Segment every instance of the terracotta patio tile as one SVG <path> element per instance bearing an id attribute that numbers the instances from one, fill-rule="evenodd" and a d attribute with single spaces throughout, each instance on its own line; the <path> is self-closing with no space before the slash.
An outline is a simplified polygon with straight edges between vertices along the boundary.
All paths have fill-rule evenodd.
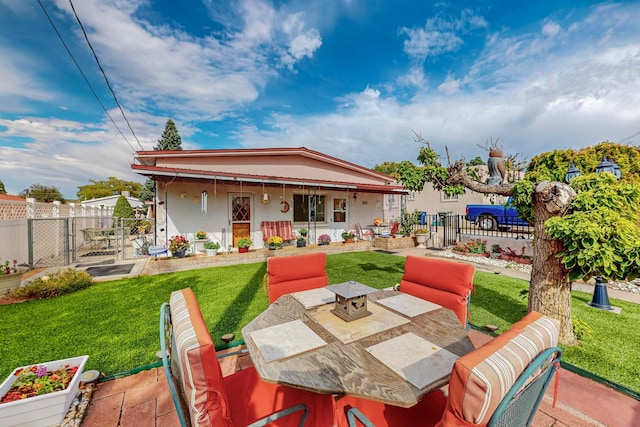
<path id="1" fill-rule="evenodd" d="M 160 416 L 156 419 L 156 427 L 174 427 L 179 426 L 179 420 L 176 411 L 175 411 L 164 414 Z"/>
<path id="2" fill-rule="evenodd" d="M 124 397 L 123 393 L 114 394 L 101 398 L 96 398 L 95 393 L 92 399 L 83 420 L 82 425 L 84 427 L 118 427 L 122 404 Z"/>
<path id="3" fill-rule="evenodd" d="M 155 427 L 156 423 L 156 403 L 155 399 L 151 399 L 130 407 L 124 407 L 122 411 L 122 415 L 120 423 L 120 427 Z"/>

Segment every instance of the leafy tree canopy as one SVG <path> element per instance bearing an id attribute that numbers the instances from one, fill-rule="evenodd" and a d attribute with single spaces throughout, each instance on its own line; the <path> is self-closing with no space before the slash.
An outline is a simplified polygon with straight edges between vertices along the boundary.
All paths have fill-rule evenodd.
<path id="1" fill-rule="evenodd" d="M 29 188 L 24 190 L 18 194 L 19 197 L 30 198 L 34 198 L 36 201 L 49 203 L 57 200 L 61 202 L 61 203 L 65 203 L 66 201 L 57 187 L 53 186 L 46 186 L 39 184 L 32 184 Z"/>
<path id="2" fill-rule="evenodd" d="M 401 176 L 398 172 L 400 164 L 395 162 L 385 162 L 375 166 L 373 170 L 393 177 L 397 179 Z"/>
<path id="3" fill-rule="evenodd" d="M 469 166 L 474 166 L 485 165 L 486 163 L 482 160 L 480 156 L 476 156 L 476 157 L 470 160 L 466 165 Z"/>
<path id="4" fill-rule="evenodd" d="M 153 149 L 159 151 L 170 150 L 182 150 L 181 142 L 181 138 L 175 125 L 172 119 L 168 119 L 165 126 L 161 139 L 158 140 L 158 144 Z"/>
<path id="5" fill-rule="evenodd" d="M 4 184 L 0 179 L 0 194 L 7 194 Z"/>
<path id="6" fill-rule="evenodd" d="M 76 193 L 80 200 L 88 200 L 98 198 L 111 196 L 122 192 L 123 191 L 129 191 L 132 197 L 139 197 L 143 189 L 143 184 L 137 182 L 121 180 L 115 177 L 109 177 L 108 180 L 103 181 L 89 180 L 91 184 L 83 186 L 79 186 L 79 191 Z"/>

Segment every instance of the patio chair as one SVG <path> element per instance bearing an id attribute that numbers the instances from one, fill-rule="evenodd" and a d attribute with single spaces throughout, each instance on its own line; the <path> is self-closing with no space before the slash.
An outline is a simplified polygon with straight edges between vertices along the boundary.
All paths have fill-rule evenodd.
<path id="1" fill-rule="evenodd" d="M 473 280 L 475 269 L 471 264 L 437 258 L 409 255 L 406 259 L 404 270 L 404 274 L 400 283 L 400 291 L 436 303 L 455 312 L 463 326 L 469 329 L 468 320 L 468 312 L 473 286 Z"/>
<path id="2" fill-rule="evenodd" d="M 547 388 L 559 366 L 561 351 L 557 345 L 559 322 L 532 311 L 509 330 L 481 347 L 461 357 L 455 362 L 450 379 L 447 398 L 440 389 L 428 395 L 412 408 L 401 408 L 367 400 L 348 397 L 338 400 L 336 414 L 339 427 L 406 426 L 502 426 L 506 427 L 527 426 L 531 424 Z"/>
<path id="3" fill-rule="evenodd" d="M 328 277 L 326 273 L 326 252 L 313 253 L 289 256 L 283 256 L 271 257 L 267 259 L 267 272 L 264 277 L 263 282 L 263 287 L 269 298 L 269 303 L 272 303 L 280 297 L 285 294 L 318 288 L 323 287 L 328 285 Z"/>
<path id="4" fill-rule="evenodd" d="M 363 229 L 361 225 L 358 223 L 356 223 L 355 228 L 358 239 L 361 240 L 373 241 L 375 236 L 372 229 L 366 228 L 368 229 Z"/>
<path id="5" fill-rule="evenodd" d="M 334 408 L 333 397 L 261 381 L 254 367 L 249 367 L 227 376 L 223 376 L 214 345 L 201 313 L 195 296 L 190 288 L 172 292 L 169 303 L 162 304 L 160 315 L 160 339 L 162 360 L 168 384 L 181 426 L 223 426 L 227 427 L 242 426 L 264 426 L 278 419 L 277 425 L 289 427 L 307 425 L 316 427 L 333 426 Z"/>

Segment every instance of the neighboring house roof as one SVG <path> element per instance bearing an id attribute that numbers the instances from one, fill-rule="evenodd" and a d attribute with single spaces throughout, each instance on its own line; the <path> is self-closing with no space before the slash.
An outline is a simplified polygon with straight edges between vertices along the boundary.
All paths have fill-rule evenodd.
<path id="1" fill-rule="evenodd" d="M 23 197 L 16 196 L 4 194 L 0 194 L 0 200 L 9 201 L 19 201 L 24 202 L 27 200 Z"/>
<path id="2" fill-rule="evenodd" d="M 349 189 L 356 191 L 378 193 L 406 193 L 402 186 L 396 184 L 392 177 L 372 170 L 304 147 L 296 148 L 241 149 L 161 151 L 138 151 L 135 158 L 142 164 L 132 164 L 132 169 L 139 174 L 152 177 L 158 180 L 185 180 L 228 181 L 272 185 L 309 186 L 309 187 Z"/>
<path id="3" fill-rule="evenodd" d="M 81 205 L 85 205 L 98 206 L 101 204 L 106 205 L 115 205 L 120 195 L 113 195 L 109 196 L 81 201 Z M 130 205 L 135 206 L 141 206 L 145 204 L 135 197 L 125 196 Z"/>

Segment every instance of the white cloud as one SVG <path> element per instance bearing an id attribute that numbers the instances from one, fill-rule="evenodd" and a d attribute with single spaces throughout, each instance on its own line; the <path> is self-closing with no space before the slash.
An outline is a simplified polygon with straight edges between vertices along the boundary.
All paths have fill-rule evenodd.
<path id="1" fill-rule="evenodd" d="M 400 29 L 400 34 L 408 36 L 404 43 L 404 52 L 412 58 L 422 61 L 431 56 L 435 56 L 443 53 L 457 50 L 462 46 L 464 42 L 461 35 L 476 29 L 487 27 L 487 23 L 483 17 L 475 15 L 471 10 L 467 9 L 461 11 L 459 18 L 447 19 L 438 16 L 427 19 L 424 28 L 410 28 L 404 27 Z"/>

